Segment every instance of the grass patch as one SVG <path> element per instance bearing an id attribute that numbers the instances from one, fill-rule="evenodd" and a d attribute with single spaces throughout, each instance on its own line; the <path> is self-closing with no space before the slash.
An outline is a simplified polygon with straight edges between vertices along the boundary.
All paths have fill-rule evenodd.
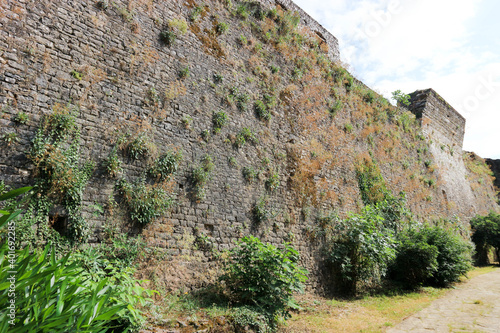
<path id="1" fill-rule="evenodd" d="M 418 291 L 391 296 L 384 295 L 368 296 L 350 301 L 329 300 L 308 295 L 305 299 L 300 299 L 300 304 L 305 310 L 294 315 L 279 332 L 383 332 L 389 327 L 395 326 L 405 318 L 425 308 L 434 300 L 444 295 L 448 289 L 424 288 Z"/>
<path id="2" fill-rule="evenodd" d="M 387 328 L 395 326 L 408 317 L 429 306 L 431 302 L 445 295 L 450 289 L 442 288 L 425 287 L 415 292 L 387 294 L 368 296 L 352 300 L 331 300 L 311 295 L 300 296 L 296 298 L 303 309 L 299 312 L 294 314 L 278 332 L 284 333 L 313 332 L 385 332 Z M 468 274 L 469 279 L 494 271 L 498 266 L 491 265 L 483 267 L 475 267 Z M 466 282 L 468 278 L 462 278 L 461 282 Z"/>

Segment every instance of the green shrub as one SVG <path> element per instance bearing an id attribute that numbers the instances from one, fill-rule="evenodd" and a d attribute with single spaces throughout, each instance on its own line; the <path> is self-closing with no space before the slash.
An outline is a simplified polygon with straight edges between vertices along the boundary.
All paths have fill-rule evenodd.
<path id="1" fill-rule="evenodd" d="M 333 264 L 335 269 L 340 273 L 340 281 L 346 293 L 356 295 L 358 285 L 361 281 L 366 284 L 377 284 L 386 275 L 389 263 L 395 258 L 395 240 L 393 236 L 392 230 L 385 228 L 383 224 L 384 220 L 377 209 L 372 206 L 367 205 L 360 214 L 354 214 L 350 213 L 346 219 L 333 218 L 328 220 L 329 226 L 326 227 L 327 231 L 327 238 L 326 250 L 327 260 Z"/>
<path id="2" fill-rule="evenodd" d="M 342 101 L 338 100 L 337 100 L 329 106 L 328 111 L 331 117 L 334 117 L 337 113 L 337 112 L 343 108 L 343 104 Z"/>
<path id="3" fill-rule="evenodd" d="M 471 220 L 470 224 L 473 232 L 472 236 L 472 240 L 476 246 L 478 264 L 489 264 L 488 251 L 490 247 L 494 248 L 497 255 L 500 259 L 500 214 L 492 212 L 486 216 L 477 216 Z"/>
<path id="4" fill-rule="evenodd" d="M 380 169 L 375 161 L 370 159 L 365 159 L 356 165 L 356 173 L 358 184 L 363 202 L 365 205 L 371 204 L 375 204 L 384 200 L 387 196 L 389 192 L 386 186 L 385 181 L 382 176 Z"/>
<path id="5" fill-rule="evenodd" d="M 363 100 L 366 102 L 371 104 L 376 98 L 376 96 L 374 92 L 370 90 L 366 91 L 363 97 Z"/>
<path id="6" fill-rule="evenodd" d="M 182 160 L 182 152 L 168 151 L 157 159 L 154 164 L 149 171 L 149 174 L 163 181 L 167 180 L 177 171 Z"/>
<path id="7" fill-rule="evenodd" d="M 248 236 L 240 240 L 235 248 L 230 251 L 230 259 L 226 266 L 226 273 L 220 278 L 225 281 L 234 302 L 245 305 L 254 306 L 264 315 L 272 328 L 276 327 L 278 317 L 290 318 L 288 308 L 295 306 L 292 297 L 293 293 L 303 291 L 303 284 L 306 280 L 307 271 L 298 266 L 299 253 L 288 244 L 283 245 L 285 249 L 281 250 L 270 244 L 265 244 L 253 236 Z"/>
<path id="8" fill-rule="evenodd" d="M 426 227 L 421 230 L 422 236 L 429 245 L 437 247 L 438 251 L 437 261 L 438 265 L 437 270 L 426 282 L 430 284 L 440 286 L 447 286 L 454 282 L 459 281 L 460 276 L 466 275 L 471 268 L 473 245 L 469 242 L 465 240 L 460 236 L 439 227 Z"/>
<path id="9" fill-rule="evenodd" d="M 214 112 L 212 118 L 213 129 L 213 133 L 216 134 L 220 133 L 221 130 L 223 126 L 227 123 L 228 117 L 226 113 L 222 111 L 218 111 L 220 112 Z"/>
<path id="10" fill-rule="evenodd" d="M 237 6 L 236 11 L 236 15 L 245 20 L 248 18 L 249 14 L 247 8 L 244 4 L 241 4 Z"/>
<path id="11" fill-rule="evenodd" d="M 393 92 L 392 93 L 392 99 L 398 102 L 398 105 L 409 106 L 410 104 L 410 95 L 405 94 L 400 91 L 402 90 L 397 90 Z"/>
<path id="12" fill-rule="evenodd" d="M 161 184 L 157 185 L 147 185 L 144 179 L 139 179 L 130 183 L 122 179 L 118 185 L 120 192 L 123 196 L 123 201 L 127 208 L 128 213 L 131 220 L 141 224 L 147 224 L 156 218 L 164 214 L 173 204 L 175 200 L 171 192 L 167 187 Z"/>
<path id="13" fill-rule="evenodd" d="M 414 230 L 410 230 L 398 235 L 399 244 L 397 248 L 397 254 L 394 262 L 391 266 L 392 277 L 403 284 L 405 288 L 413 289 L 421 285 L 430 278 L 437 272 L 438 266 L 437 258 L 438 254 L 438 247 L 428 244 L 423 234 Z"/>
<path id="14" fill-rule="evenodd" d="M 250 99 L 249 95 L 245 93 L 238 93 L 240 94 L 236 95 L 236 104 L 238 109 L 243 112 L 247 110 L 247 105 Z"/>
<path id="15" fill-rule="evenodd" d="M 255 133 L 251 130 L 250 129 L 245 127 L 240 132 L 236 137 L 236 139 L 235 143 L 237 147 L 242 147 L 248 141 L 254 144 L 255 144 L 259 141 L 258 140 Z"/>
<path id="16" fill-rule="evenodd" d="M 268 221 L 274 218 L 277 214 L 271 210 L 269 203 L 269 198 L 265 195 L 259 198 L 259 199 L 254 205 L 252 209 L 252 213 L 254 221 L 257 224 Z"/>

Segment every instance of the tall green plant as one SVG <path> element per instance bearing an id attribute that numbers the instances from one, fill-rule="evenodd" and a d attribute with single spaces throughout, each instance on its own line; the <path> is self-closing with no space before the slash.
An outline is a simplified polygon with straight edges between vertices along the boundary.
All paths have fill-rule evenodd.
<path id="1" fill-rule="evenodd" d="M 378 210 L 372 206 L 366 206 L 360 214 L 349 214 L 348 218 L 344 219 L 335 218 L 330 220 L 330 224 L 327 228 L 326 239 L 326 250 L 327 260 L 333 264 L 334 268 L 338 273 L 345 293 L 355 295 L 360 281 L 366 284 L 373 283 L 378 283 L 382 277 L 386 275 L 388 266 L 395 256 L 395 241 L 392 230 L 384 227 L 384 219 Z"/>
<path id="2" fill-rule="evenodd" d="M 8 248 L 3 244 L 0 250 L 0 306 L 2 310 L 0 314 L 0 332 L 21 332 L 25 333 L 56 332 L 104 332 L 121 327 L 120 331 L 139 323 L 140 319 L 134 307 L 144 299 L 142 293 L 146 291 L 140 287 L 136 287 L 134 281 L 127 275 L 120 275 L 121 281 L 116 279 L 117 274 L 112 278 L 105 277 L 96 281 L 92 280 L 87 272 L 81 267 L 81 261 L 75 261 L 70 254 L 60 259 L 56 258 L 55 251 L 51 251 L 48 245 L 42 253 L 30 253 L 28 248 L 16 252 L 15 274 L 11 272 L 12 268 L 8 260 Z M 10 305 L 13 298 L 15 301 L 14 306 Z"/>

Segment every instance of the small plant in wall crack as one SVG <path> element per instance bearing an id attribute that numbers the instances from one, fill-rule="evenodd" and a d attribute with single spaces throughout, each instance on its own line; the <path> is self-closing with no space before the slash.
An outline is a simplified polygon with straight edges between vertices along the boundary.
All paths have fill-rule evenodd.
<path id="1" fill-rule="evenodd" d="M 251 167 L 244 167 L 242 170 L 242 174 L 247 183 L 251 184 L 255 182 L 255 181 L 259 179 L 259 171 L 258 171 Z"/>
<path id="2" fill-rule="evenodd" d="M 201 6 L 196 6 L 191 13 L 189 17 L 190 21 L 195 22 L 196 22 L 202 13 L 204 8 Z"/>
<path id="3" fill-rule="evenodd" d="M 104 166 L 106 169 L 107 174 L 112 177 L 116 177 L 123 171 L 122 166 L 122 162 L 119 157 L 117 152 L 117 148 L 115 146 L 112 151 L 108 157 L 104 162 Z"/>
<path id="4" fill-rule="evenodd" d="M 197 167 L 193 168 L 191 176 L 191 181 L 193 185 L 193 194 L 195 199 L 199 201 L 204 199 L 206 195 L 205 188 L 206 184 L 211 180 L 215 166 L 213 162 L 213 157 L 207 154 L 202 158 L 200 163 Z"/>
<path id="5" fill-rule="evenodd" d="M 156 160 L 151 168 L 150 167 L 149 174 L 152 176 L 159 179 L 161 181 L 165 181 L 170 179 L 173 174 L 177 171 L 182 160 L 182 153 L 179 151 L 168 151 L 157 159 Z"/>
<path id="6" fill-rule="evenodd" d="M 227 123 L 228 117 L 226 113 L 222 111 L 218 111 L 220 112 L 214 112 L 212 118 L 213 129 L 213 133 L 216 134 L 220 133 L 221 130 L 223 126 Z"/>
<path id="7" fill-rule="evenodd" d="M 169 29 L 162 31 L 160 34 L 160 40 L 166 44 L 167 46 L 171 47 L 174 43 L 177 38 L 177 36 L 174 31 L 173 31 Z"/>
<path id="8" fill-rule="evenodd" d="M 243 128 L 237 136 L 236 134 L 235 144 L 237 148 L 241 148 L 242 147 L 248 142 L 255 144 L 258 142 L 256 135 L 253 131 L 248 128 Z"/>
<path id="9" fill-rule="evenodd" d="M 181 79 L 185 79 L 190 76 L 190 71 L 189 66 L 187 66 L 183 68 L 179 71 L 179 78 Z"/>
<path id="10" fill-rule="evenodd" d="M 147 184 L 144 178 L 132 182 L 128 182 L 122 179 L 118 184 L 119 190 L 123 197 L 123 201 L 127 209 L 130 219 L 135 222 L 142 224 L 147 224 L 164 214 L 175 202 L 175 198 L 168 184 L 157 184 L 153 185 Z"/>
<path id="11" fill-rule="evenodd" d="M 218 35 L 222 35 L 223 34 L 229 29 L 229 25 L 227 23 L 223 22 L 219 22 L 216 26 L 216 32 Z"/>
<path id="12" fill-rule="evenodd" d="M 270 111 L 268 110 L 266 105 L 262 101 L 258 100 L 257 100 L 254 105 L 255 112 L 258 118 L 259 119 L 263 121 L 269 122 L 270 121 L 272 117 Z"/>
<path id="13" fill-rule="evenodd" d="M 126 149 L 128 156 L 134 160 L 138 160 L 138 159 L 150 157 L 155 155 L 157 151 L 157 148 L 153 141 L 150 138 L 146 132 L 140 132 L 128 137 L 126 141 Z"/>
<path id="14" fill-rule="evenodd" d="M 269 176 L 266 180 L 265 183 L 266 188 L 269 192 L 273 192 L 277 190 L 279 188 L 280 184 L 279 174 L 280 173 L 272 171 Z"/>
<path id="15" fill-rule="evenodd" d="M 10 132 L 0 136 L 0 137 L 7 145 L 8 146 L 14 143 L 17 143 L 19 140 L 18 134 L 14 132 Z"/>
<path id="16" fill-rule="evenodd" d="M 273 211 L 270 204 L 268 195 L 264 195 L 259 198 L 259 199 L 254 205 L 252 209 L 252 213 L 254 220 L 255 223 L 260 223 L 268 221 L 275 218 L 278 214 L 278 212 Z"/>
<path id="17" fill-rule="evenodd" d="M 24 125 L 28 123 L 29 119 L 29 115 L 21 111 L 14 117 L 14 121 L 19 124 L 23 124 Z"/>

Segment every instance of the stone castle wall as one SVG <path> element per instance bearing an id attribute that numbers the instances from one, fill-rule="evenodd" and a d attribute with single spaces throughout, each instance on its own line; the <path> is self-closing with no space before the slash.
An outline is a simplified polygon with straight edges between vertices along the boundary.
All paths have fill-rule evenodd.
<path id="1" fill-rule="evenodd" d="M 348 89 L 343 81 L 335 82 L 319 51 L 310 49 L 314 43 L 305 42 L 295 49 L 286 44 L 268 44 L 255 30 L 254 21 L 241 19 L 229 13 L 222 0 L 210 2 L 197 22 L 188 21 L 196 1 L 115 1 L 105 11 L 94 1 L 59 0 L 53 1 L 16 0 L 0 2 L 0 136 L 14 133 L 16 140 L 0 142 L 0 179 L 14 187 L 33 183 L 33 167 L 26 155 L 41 120 L 60 104 L 78 106 L 77 123 L 81 131 L 81 162 L 93 160 L 97 165 L 83 196 L 83 214 L 91 224 L 93 242 L 106 240 L 106 230 L 117 224 L 120 231 L 142 234 L 149 245 L 166 252 L 165 265 L 155 267 L 156 278 L 170 281 L 170 287 L 188 284 L 199 285 L 208 280 L 211 254 L 194 245 L 196 235 L 204 235 L 217 251 L 229 248 L 243 235 L 253 234 L 276 245 L 288 240 L 301 252 L 302 262 L 311 272 L 310 288 L 317 288 L 322 282 L 319 242 L 315 235 L 317 216 L 333 209 L 342 216 L 362 207 L 356 174 L 356 162 L 374 157 L 391 192 L 405 191 L 410 206 L 420 218 L 466 216 L 489 210 L 493 206 L 487 194 L 477 197 L 467 191 L 466 173 L 460 165 L 463 130 L 452 116 L 433 134 L 444 133 L 441 140 L 455 150 L 454 155 L 433 144 L 432 153 L 441 164 L 438 175 L 424 165 L 424 161 L 432 158 L 425 142 L 383 117 L 384 108 L 366 102 L 367 87 L 359 85 Z M 123 223 L 127 215 L 119 210 L 112 211 L 114 200 L 121 200 L 116 188 L 117 179 L 107 175 L 103 163 L 118 145 L 117 139 L 124 133 L 131 135 L 143 133 L 156 145 L 157 156 L 171 149 L 183 151 L 183 160 L 172 184 L 178 203 L 169 213 L 142 229 Z M 319 36 L 329 45 L 325 52 L 331 60 L 338 60 L 338 44 L 336 39 L 290 1 L 278 0 L 283 7 L 301 12 L 300 32 L 310 41 Z M 203 200 L 193 200 L 192 171 L 206 154 L 213 156 L 215 167 Z M 129 158 L 123 148 L 118 151 L 124 170 L 118 177 L 130 181 L 140 178 L 150 166 L 151 160 Z M 158 37 L 173 20 L 185 20 L 189 26 L 185 33 L 178 32 L 176 42 L 168 47 Z M 272 119 L 266 123 L 254 115 L 254 102 L 264 99 L 273 93 L 277 102 L 271 109 Z M 267 208 L 272 218 L 261 223 L 254 222 L 254 206 L 262 199 L 267 200 Z M 237 148 L 235 138 L 244 128 L 251 129 L 258 141 Z M 213 132 L 213 113 L 224 111 L 229 118 L 219 134 Z M 234 101 L 235 92 L 247 94 L 250 100 L 246 111 L 239 110 Z M 430 117 L 438 124 L 442 101 L 432 94 L 429 100 L 435 105 Z M 265 180 L 276 172 L 280 183 L 276 191 L 268 191 Z M 245 167 L 256 171 L 257 177 L 251 183 L 242 175 Z M 218 36 L 214 28 L 220 22 L 227 22 L 230 30 Z M 336 115 L 328 111 L 334 100 L 343 102 Z M 29 116 L 28 122 L 22 124 L 14 120 L 21 111 Z M 181 78 L 179 72 L 187 66 L 190 75 Z M 427 178 L 436 180 L 434 186 L 423 185 Z M 312 66 L 306 62 L 317 56 Z M 214 82 L 216 74 L 223 82 Z M 249 42 L 242 46 L 242 36 Z M 262 1 L 266 6 L 274 3 Z"/>

